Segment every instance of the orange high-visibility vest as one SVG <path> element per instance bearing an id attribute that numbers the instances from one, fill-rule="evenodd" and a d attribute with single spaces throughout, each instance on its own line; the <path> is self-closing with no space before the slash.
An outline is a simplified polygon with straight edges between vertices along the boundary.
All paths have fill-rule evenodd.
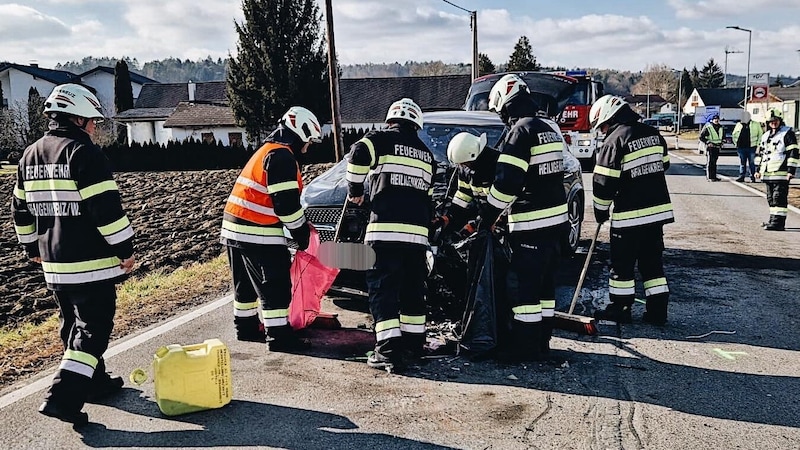
<path id="1" fill-rule="evenodd" d="M 287 147 L 276 143 L 268 142 L 258 149 L 248 162 L 238 177 L 226 204 L 224 212 L 253 223 L 263 225 L 273 225 L 281 221 L 273 210 L 273 204 L 267 188 L 269 183 L 264 165 L 264 161 L 270 151 Z M 303 187 L 302 176 L 298 166 L 297 171 L 297 179 L 300 192 Z"/>

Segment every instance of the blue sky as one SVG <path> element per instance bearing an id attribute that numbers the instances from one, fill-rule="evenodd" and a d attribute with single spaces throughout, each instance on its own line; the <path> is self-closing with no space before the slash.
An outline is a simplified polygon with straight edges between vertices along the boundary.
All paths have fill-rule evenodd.
<path id="1" fill-rule="evenodd" d="M 728 73 L 746 73 L 748 33 L 724 28 L 732 24 L 752 30 L 751 71 L 800 76 L 800 0 L 559 0 L 451 0 L 467 10 L 478 10 L 478 48 L 497 64 L 506 62 L 520 36 L 527 36 L 540 63 L 575 68 L 591 67 L 636 71 L 645 70 L 648 65 L 665 64 L 677 68 L 702 66 L 712 57 L 723 67 L 726 48 L 744 52 L 728 54 Z M 237 38 L 232 22 L 242 20 L 241 0 L 21 0 L 0 4 L 0 59 L 23 64 L 35 61 L 44 67 L 89 56 L 131 57 L 143 62 L 170 57 L 195 60 L 209 56 L 222 58 L 235 51 Z M 441 0 L 332 0 L 338 56 L 341 64 L 419 61 L 470 62 L 472 48 L 468 14 Z M 322 12 L 325 2 L 318 0 Z"/>

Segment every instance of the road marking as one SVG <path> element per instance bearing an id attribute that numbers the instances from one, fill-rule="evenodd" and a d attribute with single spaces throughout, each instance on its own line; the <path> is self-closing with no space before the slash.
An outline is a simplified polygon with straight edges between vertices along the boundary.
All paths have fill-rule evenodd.
<path id="1" fill-rule="evenodd" d="M 759 196 L 766 199 L 766 194 L 757 189 L 751 187 L 744 183 L 736 181 L 734 178 L 719 174 L 717 176 L 722 178 L 731 183 L 740 187 L 741 188 Z M 701 169 L 705 170 L 705 166 L 682 156 L 674 153 L 670 151 L 671 158 L 673 157 L 682 160 L 682 161 Z M 789 204 L 788 209 L 795 213 L 800 215 L 800 209 Z"/>
<path id="2" fill-rule="evenodd" d="M 233 294 L 228 295 L 173 319 L 157 327 L 135 336 L 128 339 L 122 337 L 122 342 L 110 346 L 104 354 L 104 358 L 107 360 L 119 354 L 180 326 L 186 323 L 223 306 L 233 300 Z M 0 409 L 5 407 L 25 398 L 30 395 L 50 386 L 52 382 L 52 377 L 48 376 L 44 376 L 36 381 L 35 381 L 0 398 Z"/>
<path id="3" fill-rule="evenodd" d="M 736 360 L 736 356 L 741 355 L 749 355 L 745 352 L 737 351 L 726 351 L 719 348 L 716 348 L 712 350 L 719 356 L 725 359 L 732 360 Z"/>

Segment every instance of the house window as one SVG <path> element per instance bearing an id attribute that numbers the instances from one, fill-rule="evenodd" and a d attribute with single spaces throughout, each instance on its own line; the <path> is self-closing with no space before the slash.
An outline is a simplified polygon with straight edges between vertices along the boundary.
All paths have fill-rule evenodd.
<path id="1" fill-rule="evenodd" d="M 216 140 L 213 133 L 211 132 L 201 133 L 202 141 L 202 142 L 208 144 L 212 144 L 216 143 Z"/>
<path id="2" fill-rule="evenodd" d="M 692 102 L 697 102 L 698 100 L 698 96 L 696 95 L 692 95 Z"/>
<path id="3" fill-rule="evenodd" d="M 242 133 L 240 132 L 233 132 L 228 134 L 229 141 L 229 145 L 231 146 L 240 147 L 243 145 Z"/>
<path id="4" fill-rule="evenodd" d="M 756 107 L 753 110 L 753 114 L 756 115 L 758 115 L 760 110 L 760 108 Z"/>

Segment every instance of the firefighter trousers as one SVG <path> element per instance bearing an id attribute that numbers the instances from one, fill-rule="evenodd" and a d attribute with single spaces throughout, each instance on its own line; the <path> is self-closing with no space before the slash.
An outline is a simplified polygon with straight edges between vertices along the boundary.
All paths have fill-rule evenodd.
<path id="1" fill-rule="evenodd" d="M 366 277 L 369 294 L 369 306 L 375 323 L 376 343 L 375 351 L 390 359 L 400 358 L 402 353 L 407 352 L 418 355 L 422 353 L 425 342 L 426 306 L 425 302 L 427 270 L 426 257 L 426 248 L 420 245 L 386 244 L 373 244 L 376 258 L 374 267 L 367 272 Z"/>
<path id="2" fill-rule="evenodd" d="M 611 264 L 609 286 L 609 294 L 611 302 L 619 306 L 631 307 L 635 299 L 635 268 L 637 267 L 643 281 L 647 314 L 656 321 L 666 320 L 669 291 L 663 268 L 662 254 L 664 249 L 662 224 L 628 229 L 611 229 L 610 256 Z"/>
<path id="3" fill-rule="evenodd" d="M 782 228 L 785 226 L 786 218 L 788 214 L 788 203 L 789 181 L 765 181 L 767 192 L 767 199 L 770 210 L 770 215 L 769 224 Z"/>
<path id="4" fill-rule="evenodd" d="M 550 341 L 555 304 L 555 286 L 561 250 L 560 240 L 549 235 L 536 238 L 527 238 L 523 241 L 511 233 L 510 240 L 512 252 L 511 260 L 507 276 L 507 297 L 511 310 L 511 342 L 506 346 L 509 350 L 520 353 L 522 357 L 535 357 L 542 350 L 547 350 Z"/>
<path id="5" fill-rule="evenodd" d="M 229 246 L 227 250 L 234 291 L 234 322 L 239 336 L 247 336 L 257 332 L 261 321 L 270 337 L 282 338 L 291 332 L 288 322 L 288 309 L 292 295 L 292 287 L 290 275 L 291 256 L 287 247 L 280 245 L 265 245 L 257 247 L 238 248 Z M 259 318 L 259 304 L 261 308 L 261 318 Z"/>
<path id="6" fill-rule="evenodd" d="M 81 410 L 95 381 L 102 382 L 106 376 L 105 365 L 102 355 L 107 349 L 112 330 L 116 306 L 116 291 L 113 283 L 102 283 L 76 290 L 64 290 L 54 291 L 54 295 L 59 307 L 60 328 L 59 333 L 65 349 L 64 355 L 45 399 L 49 403 L 55 404 L 66 411 L 77 412 Z"/>

